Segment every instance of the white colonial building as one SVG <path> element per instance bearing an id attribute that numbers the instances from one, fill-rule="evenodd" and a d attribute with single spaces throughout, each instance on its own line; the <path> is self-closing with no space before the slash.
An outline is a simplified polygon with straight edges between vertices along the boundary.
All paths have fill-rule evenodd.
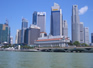
<path id="1" fill-rule="evenodd" d="M 37 39 L 39 40 L 37 40 L 33 43 L 37 46 L 42 47 L 51 47 L 49 46 L 53 47 L 57 46 L 61 47 L 65 47 L 69 45 L 67 44 L 71 41 L 70 40 L 68 37 L 58 36 L 49 36 L 45 37 L 41 37 Z"/>

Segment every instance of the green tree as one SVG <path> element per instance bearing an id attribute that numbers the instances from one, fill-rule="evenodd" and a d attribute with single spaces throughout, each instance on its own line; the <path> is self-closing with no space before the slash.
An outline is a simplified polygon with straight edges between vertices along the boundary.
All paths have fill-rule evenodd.
<path id="1" fill-rule="evenodd" d="M 73 46 L 73 43 L 70 42 L 67 44 Z"/>
<path id="2" fill-rule="evenodd" d="M 85 43 L 80 44 L 83 46 L 90 46 Z"/>
<path id="3" fill-rule="evenodd" d="M 77 41 L 76 40 L 73 44 L 77 46 L 80 46 L 80 43 Z"/>
<path id="4" fill-rule="evenodd" d="M 20 47 L 23 49 L 33 49 L 35 47 L 27 46 L 29 45 L 25 45 Z"/>

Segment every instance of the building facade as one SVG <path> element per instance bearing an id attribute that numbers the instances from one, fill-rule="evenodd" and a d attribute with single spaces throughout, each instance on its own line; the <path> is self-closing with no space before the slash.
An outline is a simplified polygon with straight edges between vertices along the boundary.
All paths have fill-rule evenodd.
<path id="1" fill-rule="evenodd" d="M 63 21 L 62 30 L 62 35 L 68 37 L 68 25 L 66 20 Z"/>
<path id="2" fill-rule="evenodd" d="M 44 37 L 48 35 L 47 34 L 46 32 L 40 32 L 40 37 Z"/>
<path id="3" fill-rule="evenodd" d="M 37 25 L 37 14 L 36 10 L 33 14 L 33 19 L 32 24 Z"/>
<path id="4" fill-rule="evenodd" d="M 15 40 L 16 44 L 20 44 L 21 42 L 21 30 L 17 30 L 16 37 L 16 42 Z"/>
<path id="5" fill-rule="evenodd" d="M 45 30 L 46 26 L 45 28 L 46 22 L 46 12 L 37 12 L 37 26 L 41 27 L 40 28 L 40 32 L 47 32 L 45 31 L 46 29 Z"/>
<path id="6" fill-rule="evenodd" d="M 50 34 L 54 36 L 58 36 L 58 35 L 62 36 L 62 12 L 59 5 L 56 3 L 55 2 L 53 7 L 52 5 L 51 12 L 51 21 L 50 30 Z"/>
<path id="7" fill-rule="evenodd" d="M 78 6 L 77 5 L 73 5 L 72 10 L 72 43 L 74 43 L 76 41 L 80 42 L 80 23 L 78 10 Z"/>
<path id="8" fill-rule="evenodd" d="M 46 37 L 45 37 L 41 38 L 43 37 L 37 38 L 39 39 L 35 41 L 34 44 L 39 47 L 65 47 L 69 45 L 67 44 L 71 41 L 70 40 L 68 37 L 58 36 L 48 36 Z"/>
<path id="9" fill-rule="evenodd" d="M 15 44 L 18 44 L 18 31 L 20 30 L 17 30 L 15 40 Z"/>
<path id="10" fill-rule="evenodd" d="M 91 43 L 93 43 L 93 33 L 91 33 Z"/>
<path id="11" fill-rule="evenodd" d="M 10 40 L 10 44 L 13 44 L 13 37 L 11 35 Z"/>
<path id="12" fill-rule="evenodd" d="M 22 19 L 22 23 L 21 36 L 21 43 L 24 43 L 24 37 L 25 31 L 28 27 L 28 21 L 24 18 Z"/>
<path id="13" fill-rule="evenodd" d="M 25 40 L 24 40 L 26 44 L 31 45 L 33 45 L 35 40 L 37 40 L 40 35 L 40 27 L 39 27 L 35 25 L 31 25 L 31 27 L 27 29 L 26 28 L 25 35 Z"/>
<path id="14" fill-rule="evenodd" d="M 84 43 L 84 27 L 83 22 L 80 22 L 80 43 Z"/>
<path id="15" fill-rule="evenodd" d="M 84 29 L 84 43 L 88 44 L 89 46 L 89 29 L 90 28 L 86 27 Z"/>
<path id="16" fill-rule="evenodd" d="M 0 43 L 6 43 L 10 44 L 10 28 L 7 23 L 3 24 L 0 24 Z"/>
<path id="17" fill-rule="evenodd" d="M 33 14 L 33 24 L 39 26 L 40 28 L 40 32 L 45 32 L 47 30 L 45 29 L 46 27 L 45 28 L 46 22 L 46 12 L 36 12 L 36 10 Z"/>

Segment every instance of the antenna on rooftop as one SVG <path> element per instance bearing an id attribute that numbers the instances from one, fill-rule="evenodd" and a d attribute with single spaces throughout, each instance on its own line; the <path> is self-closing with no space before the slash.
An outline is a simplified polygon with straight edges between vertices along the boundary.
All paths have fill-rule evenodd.
<path id="1" fill-rule="evenodd" d="M 7 18 L 6 19 L 5 25 L 7 25 L 8 27 L 9 22 Z"/>

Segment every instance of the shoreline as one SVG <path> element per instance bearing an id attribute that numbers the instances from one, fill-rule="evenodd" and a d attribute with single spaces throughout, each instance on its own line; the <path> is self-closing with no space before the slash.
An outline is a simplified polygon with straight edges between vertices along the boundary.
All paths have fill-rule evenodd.
<path id="1" fill-rule="evenodd" d="M 38 49 L 19 49 L 21 50 L 17 49 L 0 49 L 0 51 L 9 51 L 22 52 L 56 52 L 69 53 L 93 53 L 93 48 L 86 50 L 88 49 L 75 49 L 77 48 L 71 49 L 59 49 L 55 48 L 57 49 L 40 49 L 42 50 Z"/>

